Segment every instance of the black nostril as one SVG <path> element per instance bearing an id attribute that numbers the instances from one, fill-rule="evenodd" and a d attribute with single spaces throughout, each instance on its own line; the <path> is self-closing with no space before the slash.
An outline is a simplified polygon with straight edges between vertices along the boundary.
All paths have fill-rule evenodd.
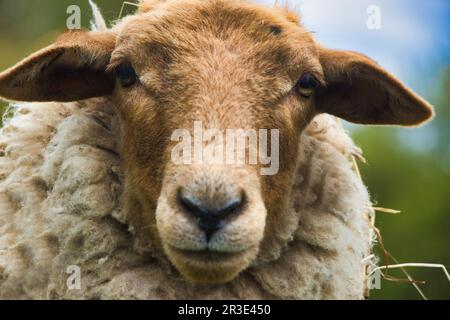
<path id="1" fill-rule="evenodd" d="M 221 229 L 222 228 L 224 224 L 223 220 L 220 220 L 215 218 L 211 218 L 201 219 L 200 217 L 198 225 L 201 230 L 205 233 L 207 241 L 209 241 L 214 233 Z"/>
<path id="2" fill-rule="evenodd" d="M 208 240 L 217 231 L 224 227 L 226 218 L 231 215 L 238 212 L 242 205 L 243 205 L 244 199 L 243 193 L 238 196 L 228 199 L 218 206 L 204 201 L 200 201 L 197 197 L 187 195 L 180 189 L 178 196 L 179 201 L 184 209 L 190 214 L 197 218 L 199 227 L 205 232 Z"/>

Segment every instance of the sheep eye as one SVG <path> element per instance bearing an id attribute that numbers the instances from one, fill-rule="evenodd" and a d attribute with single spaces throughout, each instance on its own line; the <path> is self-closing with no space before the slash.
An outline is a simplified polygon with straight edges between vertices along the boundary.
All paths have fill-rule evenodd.
<path id="1" fill-rule="evenodd" d="M 116 68 L 116 75 L 122 86 L 122 87 L 126 88 L 131 86 L 136 82 L 138 78 L 135 71 L 132 66 L 130 62 L 126 62 L 121 64 Z"/>
<path id="2" fill-rule="evenodd" d="M 308 73 L 305 73 L 300 79 L 297 84 L 297 90 L 303 97 L 308 98 L 312 96 L 315 90 L 318 86 L 318 83 L 314 76 Z"/>

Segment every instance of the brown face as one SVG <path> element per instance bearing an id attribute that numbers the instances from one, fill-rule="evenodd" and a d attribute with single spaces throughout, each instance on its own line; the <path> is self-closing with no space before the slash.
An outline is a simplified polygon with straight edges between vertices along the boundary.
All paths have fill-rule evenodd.
<path id="1" fill-rule="evenodd" d="M 103 32 L 69 32 L 60 37 L 55 44 L 37 53 L 0 75 L 0 96 L 20 101 L 70 101 L 112 94 L 121 124 L 121 152 L 125 175 L 125 195 L 128 218 L 139 243 L 138 248 L 147 247 L 149 252 L 165 254 L 185 278 L 192 282 L 213 284 L 228 282 L 249 266 L 270 259 L 274 243 L 283 241 L 278 234 L 288 234 L 296 228 L 284 217 L 295 173 L 300 135 L 303 129 L 316 114 L 326 112 L 357 123 L 378 124 L 418 125 L 432 116 L 431 107 L 367 57 L 353 52 L 327 50 L 317 45 L 291 14 L 279 9 L 267 9 L 237 1 L 169 0 L 158 4 L 151 11 L 145 0 L 138 15 L 125 19 L 113 29 Z M 233 161 L 244 151 L 244 161 Z M 240 134 L 244 133 L 244 140 L 234 139 Z"/>
<path id="2" fill-rule="evenodd" d="M 129 21 L 119 34 L 118 46 L 113 54 L 111 67 L 118 71 L 118 83 L 115 93 L 124 127 L 123 152 L 126 156 L 127 174 L 130 184 L 139 186 L 138 197 L 150 210 L 143 213 L 150 222 L 155 214 L 158 235 L 166 254 L 183 275 L 195 282 L 225 282 L 233 278 L 256 258 L 265 233 L 272 234 L 270 220 L 280 220 L 288 194 L 276 190 L 289 190 L 295 167 L 299 134 L 312 116 L 312 89 L 322 81 L 322 71 L 314 43 L 308 33 L 287 19 L 274 16 L 271 12 L 221 5 L 215 14 L 212 8 L 202 13 L 194 6 L 175 11 L 185 17 L 182 21 L 170 11 L 156 15 L 151 12 Z M 259 146 L 246 146 L 246 161 L 238 165 L 225 162 L 226 155 L 214 163 L 194 159 L 199 150 L 191 150 L 192 161 L 184 163 L 174 161 L 172 153 L 181 142 L 171 139 L 180 129 L 190 138 L 188 145 L 194 147 L 195 127 L 200 125 L 203 132 L 213 128 L 224 139 L 218 143 L 217 139 L 204 139 L 200 142 L 204 150 L 212 146 L 227 151 L 231 141 L 226 136 L 226 131 L 242 129 L 258 135 L 261 129 L 267 129 L 269 151 L 281 165 L 265 176 L 260 161 L 250 161 L 250 148 Z M 231 155 L 236 157 L 242 142 L 237 139 Z M 270 130 L 278 130 L 279 139 L 275 140 Z M 270 150 L 272 140 L 275 148 Z"/>

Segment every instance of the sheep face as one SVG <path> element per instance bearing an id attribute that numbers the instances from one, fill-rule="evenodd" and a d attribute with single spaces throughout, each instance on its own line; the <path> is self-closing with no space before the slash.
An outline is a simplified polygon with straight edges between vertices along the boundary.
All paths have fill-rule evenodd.
<path id="1" fill-rule="evenodd" d="M 300 134 L 313 115 L 312 88 L 324 81 L 316 46 L 310 34 L 284 16 L 250 6 L 216 2 L 194 5 L 190 2 L 189 6 L 177 4 L 165 7 L 161 13 L 150 12 L 133 18 L 121 28 L 109 68 L 118 71 L 118 80 L 114 95 L 122 123 L 126 174 L 130 188 L 137 190 L 135 197 L 141 205 L 145 207 L 139 220 L 145 226 L 156 224 L 155 234 L 168 257 L 185 277 L 195 282 L 220 283 L 229 281 L 255 261 L 262 243 L 270 241 L 277 228 L 288 228 L 283 218 L 294 174 Z M 271 163 L 262 164 L 260 153 L 266 146 Z M 218 158 L 206 158 L 207 150 L 218 149 L 224 154 L 214 153 Z M 238 162 L 239 151 L 245 151 L 245 161 Z M 302 76 L 308 82 L 301 88 L 297 85 Z M 184 147 L 182 159 L 176 159 L 180 152 L 180 147 Z M 214 138 L 206 136 L 214 129 Z"/>
<path id="2" fill-rule="evenodd" d="M 112 96 L 120 124 L 121 155 L 125 177 L 125 195 L 129 222 L 136 235 L 139 245 L 168 258 L 186 279 L 196 283 L 218 284 L 230 281 L 249 266 L 275 258 L 274 243 L 287 240 L 278 236 L 292 233 L 296 228 L 286 214 L 296 168 L 301 132 L 316 114 L 327 112 L 357 123 L 415 125 L 429 119 L 432 114 L 431 107 L 367 57 L 352 52 L 328 50 L 318 46 L 293 15 L 284 10 L 263 8 L 240 1 L 194 1 L 178 0 L 143 6 L 137 15 L 126 18 L 113 29 L 103 32 L 68 32 L 54 44 L 0 75 L 0 96 L 21 101 L 70 101 L 106 95 Z M 227 136 L 227 129 L 256 135 L 256 145 L 250 138 L 234 145 Z M 236 158 L 243 149 L 246 155 L 244 162 L 228 162 L 227 157 Z M 269 171 L 261 154 L 272 155 Z M 214 156 L 220 156 L 211 160 L 204 152 L 212 147 Z M 204 137 L 207 130 L 214 130 L 215 134 Z M 252 153 L 256 155 L 256 161 L 249 160 Z"/>

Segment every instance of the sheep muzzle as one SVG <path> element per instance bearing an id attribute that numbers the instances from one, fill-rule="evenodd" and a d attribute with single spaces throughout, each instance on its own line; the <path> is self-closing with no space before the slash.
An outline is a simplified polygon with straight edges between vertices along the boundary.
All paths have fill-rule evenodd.
<path id="1" fill-rule="evenodd" d="M 255 171 L 247 167 L 239 168 L 231 168 L 219 166 L 193 166 L 174 167 L 166 173 L 161 195 L 159 199 L 156 214 L 157 228 L 162 241 L 164 250 L 168 258 L 185 277 L 195 283 L 223 283 L 231 280 L 250 265 L 257 255 L 259 250 L 259 246 L 264 234 L 266 215 L 266 210 L 261 194 L 258 177 Z"/>

